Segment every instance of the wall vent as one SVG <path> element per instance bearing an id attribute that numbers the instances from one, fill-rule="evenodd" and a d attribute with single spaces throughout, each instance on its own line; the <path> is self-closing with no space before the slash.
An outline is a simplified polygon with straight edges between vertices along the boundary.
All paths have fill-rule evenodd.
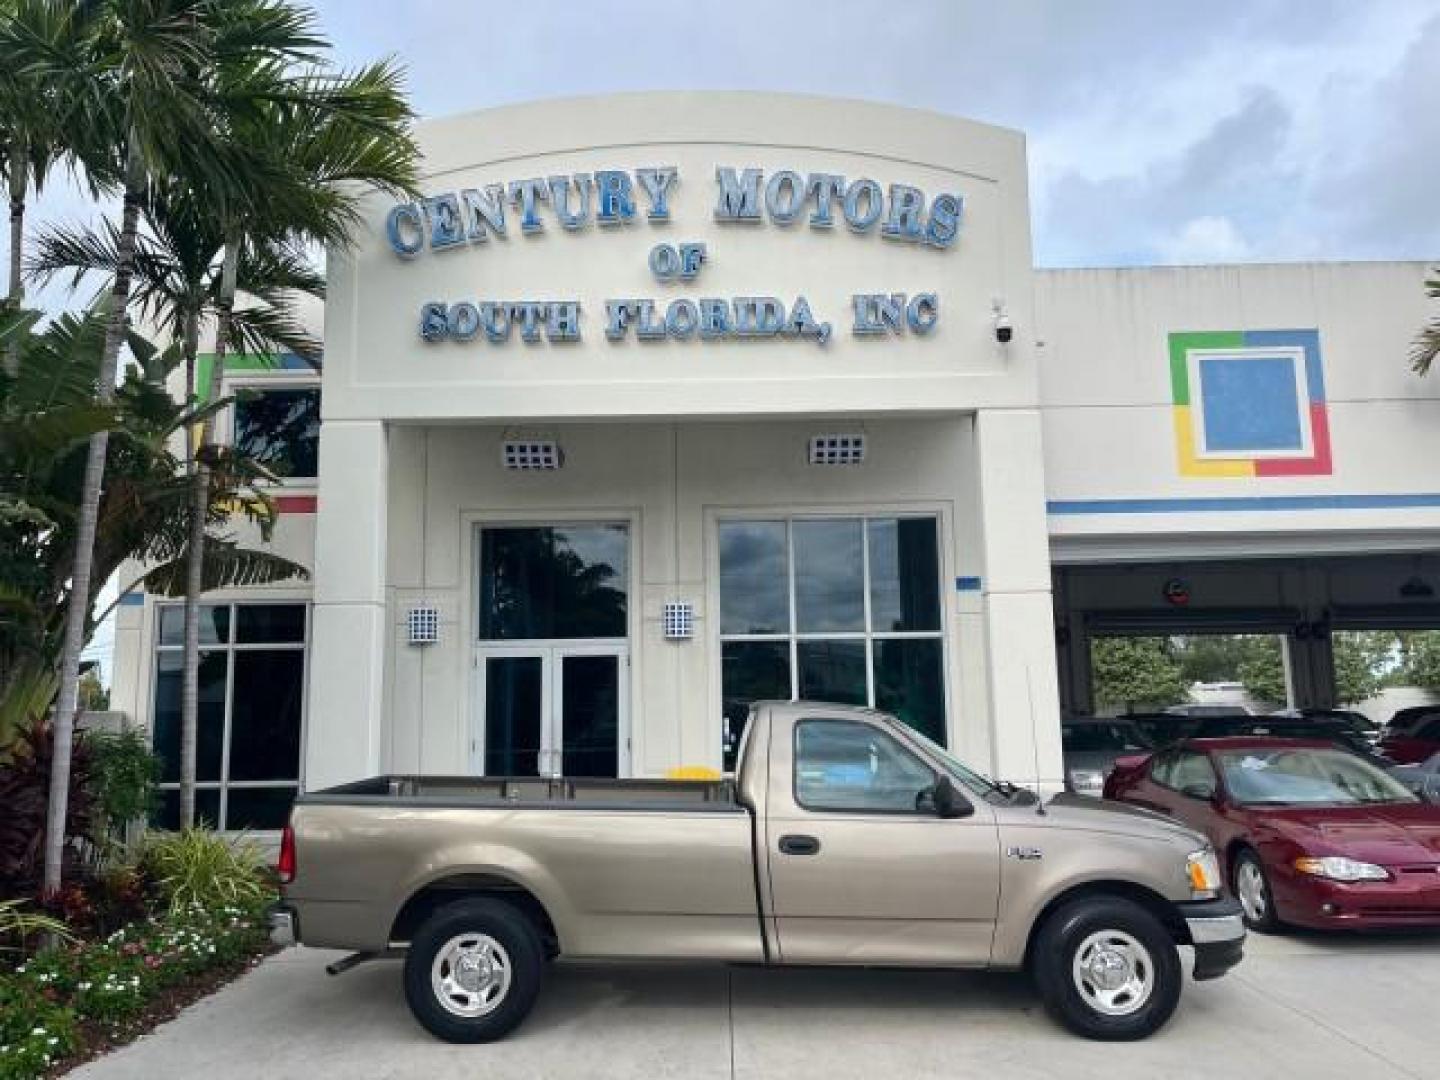
<path id="1" fill-rule="evenodd" d="M 502 462 L 505 469 L 520 470 L 559 470 L 563 464 L 563 453 L 558 443 L 552 440 L 506 440 L 502 445 Z"/>
<path id="2" fill-rule="evenodd" d="M 825 434 L 812 437 L 809 442 L 809 464 L 814 465 L 858 465 L 866 459 L 866 436 L 862 433 L 851 434 Z"/>
<path id="3" fill-rule="evenodd" d="M 417 605 L 408 610 L 406 620 L 408 639 L 410 645 L 427 645 L 439 642 L 439 609 L 432 605 Z"/>
<path id="4" fill-rule="evenodd" d="M 694 605 L 687 601 L 672 601 L 664 603 L 662 611 L 663 635 L 668 640 L 688 640 L 694 636 Z"/>

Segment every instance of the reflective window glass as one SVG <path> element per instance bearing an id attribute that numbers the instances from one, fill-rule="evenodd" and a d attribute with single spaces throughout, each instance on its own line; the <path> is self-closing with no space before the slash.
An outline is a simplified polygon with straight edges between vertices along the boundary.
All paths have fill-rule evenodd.
<path id="1" fill-rule="evenodd" d="M 786 633 L 789 629 L 789 595 L 786 526 L 784 522 L 724 522 L 719 525 L 721 634 L 767 634 Z"/>
<path id="2" fill-rule="evenodd" d="M 794 539 L 796 630 L 801 633 L 860 631 L 865 630 L 863 544 L 862 522 L 858 519 L 798 520 L 792 526 Z"/>
<path id="3" fill-rule="evenodd" d="M 870 576 L 871 628 L 877 632 L 940 631 L 939 576 L 936 519 L 928 518 L 872 519 L 866 523 Z"/>
<path id="4" fill-rule="evenodd" d="M 320 389 L 316 387 L 283 389 L 245 390 L 238 391 L 234 415 L 234 444 L 236 451 L 251 458 L 283 478 L 307 479 L 318 477 L 318 449 L 320 426 Z"/>
<path id="5" fill-rule="evenodd" d="M 627 633 L 628 529 L 625 525 L 596 524 L 555 527 L 520 527 L 484 528 L 481 533 L 481 569 L 480 636 L 482 640 L 522 640 L 625 637 Z"/>

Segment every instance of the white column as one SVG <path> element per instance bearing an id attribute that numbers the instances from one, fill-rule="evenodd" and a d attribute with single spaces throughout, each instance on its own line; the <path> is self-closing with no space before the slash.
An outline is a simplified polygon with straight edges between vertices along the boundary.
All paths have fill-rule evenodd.
<path id="1" fill-rule="evenodd" d="M 308 708 L 306 729 L 304 787 L 312 791 L 380 773 L 384 712 L 383 678 L 386 625 L 387 448 L 385 427 L 381 421 L 326 421 L 321 427 L 318 510 L 316 526 Z"/>
<path id="2" fill-rule="evenodd" d="M 1054 638 L 1050 564 L 1046 524 L 1040 414 L 1037 410 L 980 410 L 976 418 L 980 521 L 984 559 L 983 593 L 993 768 L 1001 778 L 1055 788 L 1062 782 L 1058 685 Z"/>

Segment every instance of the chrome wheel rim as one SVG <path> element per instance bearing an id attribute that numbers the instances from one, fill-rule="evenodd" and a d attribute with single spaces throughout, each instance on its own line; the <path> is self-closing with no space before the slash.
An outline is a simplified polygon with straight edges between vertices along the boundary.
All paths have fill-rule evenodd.
<path id="1" fill-rule="evenodd" d="M 468 933 L 454 936 L 438 950 L 432 963 L 431 976 L 432 991 L 439 1003 L 449 1012 L 464 1019 L 489 1015 L 506 999 L 512 980 L 512 966 L 507 952 L 497 940 L 483 933 Z"/>
<path id="2" fill-rule="evenodd" d="M 1244 913 L 1251 922 L 1260 922 L 1265 919 L 1267 910 L 1264 879 L 1259 867 L 1247 860 L 1241 864 L 1236 873 L 1236 891 Z"/>
<path id="3" fill-rule="evenodd" d="M 1072 964 L 1072 978 L 1081 998 L 1094 1010 L 1104 1015 L 1118 1017 L 1128 1016 L 1140 1010 L 1152 996 L 1156 980 L 1156 969 L 1150 953 L 1134 936 L 1120 930 L 1103 930 L 1091 934 L 1082 941 L 1076 950 Z"/>

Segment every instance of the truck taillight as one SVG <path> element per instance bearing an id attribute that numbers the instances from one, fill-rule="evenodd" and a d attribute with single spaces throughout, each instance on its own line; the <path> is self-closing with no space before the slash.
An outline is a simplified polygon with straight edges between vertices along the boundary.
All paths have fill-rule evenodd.
<path id="1" fill-rule="evenodd" d="M 283 884 L 287 884 L 293 881 L 296 870 L 296 858 L 294 832 L 292 827 L 288 823 L 283 830 L 280 849 L 276 867 L 279 880 Z"/>

